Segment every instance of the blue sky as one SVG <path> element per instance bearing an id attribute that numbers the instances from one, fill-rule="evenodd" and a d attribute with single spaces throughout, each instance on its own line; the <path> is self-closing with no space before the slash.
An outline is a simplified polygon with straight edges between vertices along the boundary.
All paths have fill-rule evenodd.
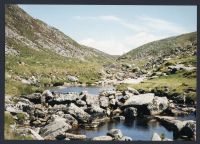
<path id="1" fill-rule="evenodd" d="M 42 20 L 48 24 L 57 28 L 78 42 L 82 44 L 96 48 L 107 53 L 117 55 L 125 53 L 139 46 L 152 41 L 156 40 L 185 33 L 192 32 L 197 30 L 197 10 L 196 6 L 144 6 L 128 5 L 120 6 L 109 5 L 105 6 L 101 5 L 81 5 L 24 5 L 20 5 L 26 12 L 35 18 Z"/>

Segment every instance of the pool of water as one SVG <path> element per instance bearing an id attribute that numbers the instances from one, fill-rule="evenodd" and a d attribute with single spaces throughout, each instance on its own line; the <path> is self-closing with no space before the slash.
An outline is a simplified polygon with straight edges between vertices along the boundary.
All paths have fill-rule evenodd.
<path id="1" fill-rule="evenodd" d="M 153 133 L 155 132 L 159 134 L 164 134 L 165 137 L 173 140 L 175 139 L 173 136 L 173 131 L 167 129 L 158 122 L 150 117 L 145 117 L 141 118 L 139 117 L 135 119 L 127 121 L 118 121 L 112 120 L 114 121 L 108 121 L 102 124 L 98 128 L 92 129 L 87 129 L 79 128 L 71 131 L 71 133 L 78 134 L 83 134 L 87 136 L 90 139 L 94 137 L 106 135 L 109 130 L 115 128 L 115 129 L 119 129 L 122 131 L 123 135 L 131 137 L 134 140 L 148 141 L 151 140 Z M 89 91 L 87 92 L 94 95 L 98 95 L 101 91 L 106 90 L 111 90 L 116 89 L 112 86 L 98 87 L 93 86 L 95 87 L 65 87 L 59 88 L 57 87 L 50 90 L 59 93 L 77 92 L 79 93 L 83 91 Z M 194 120 L 196 119 L 194 114 L 190 114 L 190 115 L 182 117 L 177 117 L 177 119 L 182 120 Z"/>
<path id="2" fill-rule="evenodd" d="M 83 91 L 87 91 L 89 93 L 94 95 L 98 95 L 101 91 L 106 90 L 111 90 L 116 89 L 112 86 L 104 86 L 106 87 L 99 86 L 83 87 L 79 86 L 81 87 L 70 86 L 72 87 L 64 87 L 60 88 L 56 87 L 51 89 L 51 91 L 53 91 L 57 93 L 62 93 L 75 92 L 79 93 Z"/>
<path id="3" fill-rule="evenodd" d="M 164 134 L 166 138 L 174 139 L 173 138 L 173 131 L 170 131 L 163 127 L 158 121 L 149 119 L 147 118 L 136 118 L 135 120 L 123 121 L 111 121 L 103 123 L 101 126 L 95 129 L 85 129 L 79 128 L 70 132 L 77 134 L 82 134 L 86 135 L 89 139 L 97 136 L 101 136 L 106 135 L 109 130 L 114 128 L 119 129 L 122 131 L 123 135 L 131 137 L 134 140 L 141 140 L 146 141 L 151 140 L 153 133 L 156 132 L 159 134 Z"/>

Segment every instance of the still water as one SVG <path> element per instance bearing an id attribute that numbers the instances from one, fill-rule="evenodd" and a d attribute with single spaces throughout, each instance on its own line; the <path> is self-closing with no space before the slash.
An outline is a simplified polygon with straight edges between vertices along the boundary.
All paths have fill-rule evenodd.
<path id="1" fill-rule="evenodd" d="M 79 86 L 81 87 L 70 86 L 72 87 L 66 87 L 58 88 L 56 87 L 51 89 L 51 91 L 53 91 L 57 93 L 62 93 L 75 92 L 79 93 L 83 91 L 87 91 L 89 93 L 94 95 L 98 95 L 101 91 L 106 90 L 111 90 L 116 89 L 112 86 L 104 86 L 106 87 L 99 86 L 83 87 Z"/>
<path id="2" fill-rule="evenodd" d="M 135 120 L 125 121 L 111 121 L 103 123 L 101 126 L 95 129 L 85 129 L 79 128 L 73 131 L 72 132 L 72 133 L 77 134 L 82 134 L 86 135 L 89 139 L 97 136 L 101 136 L 106 135 L 109 130 L 114 128 L 119 129 L 122 131 L 123 135 L 131 137 L 134 140 L 147 140 L 145 141 L 151 140 L 153 133 L 156 132 L 159 134 L 163 134 L 168 138 L 173 139 L 173 131 L 170 131 L 164 128 L 158 121 L 152 120 L 148 118 L 136 118 Z"/>
<path id="3" fill-rule="evenodd" d="M 108 121 L 102 124 L 98 128 L 92 129 L 87 129 L 79 128 L 71 131 L 71 133 L 78 134 L 83 134 L 87 136 L 90 139 L 94 137 L 106 135 L 109 130 L 114 128 L 116 129 L 120 129 L 122 132 L 124 136 L 128 136 L 132 138 L 134 140 L 139 140 L 146 141 L 151 140 L 153 133 L 156 132 L 159 134 L 164 134 L 165 137 L 173 140 L 175 139 L 173 136 L 173 131 L 167 129 L 158 122 L 150 117 L 143 117 L 141 118 L 139 117 L 135 119 L 127 121 L 115 121 L 117 120 Z M 87 92 L 94 95 L 98 95 L 100 91 L 107 90 L 112 90 L 115 88 L 111 86 L 108 86 L 104 87 L 72 87 L 54 88 L 50 90 L 58 93 L 62 93 L 75 92 L 79 93 L 83 91 L 89 91 Z M 177 119 L 182 120 L 195 120 L 195 115 L 192 114 L 187 116 L 181 117 L 177 117 Z"/>

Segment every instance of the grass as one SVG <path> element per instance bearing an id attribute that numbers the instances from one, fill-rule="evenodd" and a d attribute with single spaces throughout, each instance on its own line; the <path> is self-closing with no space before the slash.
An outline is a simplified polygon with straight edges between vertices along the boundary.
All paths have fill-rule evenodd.
<path id="1" fill-rule="evenodd" d="M 141 89 L 147 92 L 151 92 L 156 89 L 159 90 L 163 90 L 163 88 L 167 87 L 172 95 L 175 93 L 181 94 L 186 93 L 186 96 L 191 99 L 194 100 L 196 100 L 196 93 L 192 91 L 186 92 L 188 88 L 196 90 L 196 77 L 194 77 L 188 78 L 183 76 L 184 73 L 182 71 L 181 73 L 170 75 L 166 77 L 163 76 L 158 78 L 153 79 L 144 81 L 143 83 L 135 84 L 134 84 L 130 86 L 136 89 Z"/>
<path id="2" fill-rule="evenodd" d="M 4 138 L 7 140 L 30 140 L 34 139 L 30 136 L 29 135 L 25 136 L 21 136 L 19 135 L 14 131 L 10 128 L 10 124 L 11 125 L 15 123 L 15 121 L 10 113 L 5 112 L 4 115 L 5 115 L 4 118 L 4 122 L 5 120 L 4 125 Z"/>
<path id="3" fill-rule="evenodd" d="M 91 84 L 99 80 L 101 76 L 100 76 L 99 72 L 102 67 L 101 63 L 91 59 L 90 62 L 66 58 L 56 54 L 50 51 L 47 51 L 41 48 L 40 51 L 26 47 L 21 43 L 17 43 L 15 40 L 7 38 L 6 40 L 8 44 L 15 48 L 15 49 L 20 51 L 20 57 L 14 56 L 6 55 L 6 66 L 5 64 L 6 73 L 12 75 L 13 78 L 19 76 L 25 79 L 27 79 L 34 75 L 40 82 L 39 86 L 35 86 L 25 85 L 20 82 L 15 80 L 12 78 L 7 78 L 5 85 L 6 89 L 5 90 L 6 94 L 13 95 L 18 95 L 25 94 L 44 89 L 50 84 L 69 82 L 66 75 L 73 75 L 78 77 L 80 83 Z M 17 64 L 24 61 L 25 65 Z"/>

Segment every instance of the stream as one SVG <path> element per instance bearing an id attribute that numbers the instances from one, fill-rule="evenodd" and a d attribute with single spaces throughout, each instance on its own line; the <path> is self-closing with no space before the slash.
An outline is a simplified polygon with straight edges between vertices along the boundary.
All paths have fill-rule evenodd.
<path id="1" fill-rule="evenodd" d="M 74 134 L 81 134 L 85 135 L 90 139 L 94 137 L 106 135 L 106 134 L 109 130 L 114 128 L 119 129 L 120 129 L 125 136 L 129 136 L 130 137 L 134 140 L 144 140 L 146 141 L 151 140 L 153 133 L 156 132 L 159 134 L 164 134 L 165 137 L 173 140 L 177 139 L 173 136 L 173 131 L 169 130 L 168 130 L 157 121 L 156 120 L 151 118 L 152 117 L 138 117 L 133 120 L 125 121 L 126 120 L 122 121 L 113 120 L 102 123 L 99 127 L 94 129 L 90 129 L 78 128 L 71 131 L 70 132 Z M 92 86 L 94 87 L 70 87 L 54 88 L 50 90 L 53 91 L 57 93 L 62 93 L 75 92 L 79 93 L 86 90 L 89 93 L 94 95 L 98 95 L 102 90 L 109 90 L 116 89 L 112 86 L 98 87 Z M 195 120 L 196 118 L 194 114 L 189 115 L 181 117 L 177 117 L 177 119 L 182 120 Z"/>

